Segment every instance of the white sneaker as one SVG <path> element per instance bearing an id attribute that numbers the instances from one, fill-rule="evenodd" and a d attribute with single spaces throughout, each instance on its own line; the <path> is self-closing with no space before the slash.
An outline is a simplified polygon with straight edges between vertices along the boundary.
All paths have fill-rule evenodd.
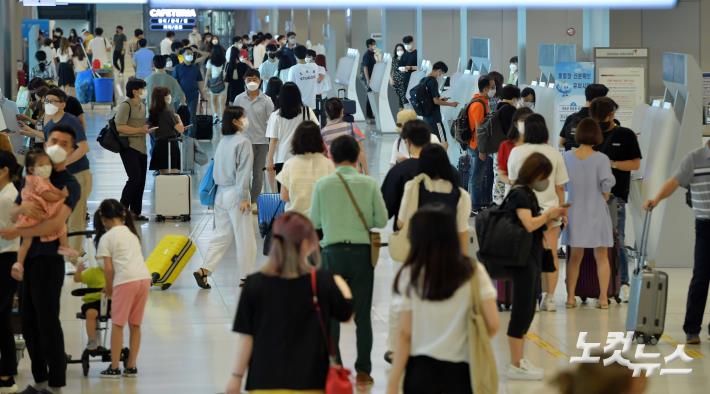
<path id="1" fill-rule="evenodd" d="M 620 289 L 621 298 L 624 303 L 628 303 L 629 302 L 630 294 L 630 286 L 627 284 L 623 284 Z"/>
<path id="2" fill-rule="evenodd" d="M 529 360 L 522 358 L 520 361 L 520 365 L 527 370 L 532 371 L 536 371 L 544 374 L 544 369 L 538 367 L 531 363 Z"/>
<path id="3" fill-rule="evenodd" d="M 511 364 L 509 365 L 507 373 L 507 378 L 511 380 L 523 380 L 536 381 L 543 380 L 544 376 L 544 372 L 540 369 L 533 366 L 528 362 L 523 362 L 526 360 L 521 360 L 519 368 Z M 536 369 L 529 369 L 534 368 Z"/>
<path id="4" fill-rule="evenodd" d="M 547 293 L 543 298 L 542 302 L 541 300 L 540 310 L 544 311 L 555 312 L 556 310 L 556 305 L 553 297 L 550 297 Z"/>

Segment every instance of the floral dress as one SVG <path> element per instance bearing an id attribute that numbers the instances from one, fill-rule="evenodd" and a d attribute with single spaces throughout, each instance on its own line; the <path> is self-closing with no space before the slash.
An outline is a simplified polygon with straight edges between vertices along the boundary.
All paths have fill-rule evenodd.
<path id="1" fill-rule="evenodd" d="M 404 103 L 406 103 L 406 86 L 404 86 L 404 74 L 398 70 L 399 58 L 395 56 L 392 60 L 391 77 L 394 85 L 394 89 L 398 97 L 399 107 L 402 108 L 404 107 Z"/>

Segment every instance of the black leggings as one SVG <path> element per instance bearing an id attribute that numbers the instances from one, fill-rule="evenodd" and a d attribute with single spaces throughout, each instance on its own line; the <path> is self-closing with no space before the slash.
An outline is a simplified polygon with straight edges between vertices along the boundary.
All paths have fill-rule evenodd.
<path id="1" fill-rule="evenodd" d="M 113 62 L 114 66 L 118 69 L 120 73 L 123 73 L 125 68 L 124 54 L 120 51 L 115 50 L 113 53 Z"/>
<path id="2" fill-rule="evenodd" d="M 17 364 L 14 338 L 11 319 L 14 295 L 16 291 L 18 282 L 13 279 L 10 275 L 12 265 L 17 261 L 17 253 L 11 252 L 0 254 L 0 376 L 13 376 L 17 374 Z"/>
<path id="3" fill-rule="evenodd" d="M 414 356 L 409 358 L 406 368 L 403 386 L 403 392 L 406 394 L 468 394 L 472 392 L 468 363 L 463 362 L 457 363 L 438 360 L 427 356 Z"/>
<path id="4" fill-rule="evenodd" d="M 525 267 L 512 272 L 513 292 L 512 310 L 507 332 L 508 336 L 522 339 L 527 332 L 534 317 L 535 313 L 535 306 L 537 302 L 537 291 L 539 284 L 541 271 L 539 259 L 532 258 Z"/>
<path id="5" fill-rule="evenodd" d="M 120 201 L 123 205 L 135 215 L 140 215 L 142 211 L 142 204 L 147 172 L 147 155 L 140 152 L 132 148 L 126 148 L 119 153 L 128 178 L 124 186 Z"/>

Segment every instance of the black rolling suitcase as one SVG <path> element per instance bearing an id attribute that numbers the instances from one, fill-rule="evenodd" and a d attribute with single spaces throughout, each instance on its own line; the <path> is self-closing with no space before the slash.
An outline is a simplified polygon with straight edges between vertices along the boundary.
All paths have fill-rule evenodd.
<path id="1" fill-rule="evenodd" d="M 196 123 L 193 129 L 193 133 L 192 137 L 198 140 L 211 140 L 213 136 L 213 116 L 205 114 L 205 109 L 203 105 L 204 101 L 200 101 L 199 107 L 201 110 L 198 109 L 198 113 L 196 116 Z"/>

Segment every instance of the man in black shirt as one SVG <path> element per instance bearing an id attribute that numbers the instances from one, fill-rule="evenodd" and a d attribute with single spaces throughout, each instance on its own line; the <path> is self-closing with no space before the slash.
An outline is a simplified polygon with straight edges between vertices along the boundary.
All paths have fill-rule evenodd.
<path id="1" fill-rule="evenodd" d="M 402 161 L 393 166 L 388 172 L 381 186 L 381 190 L 388 213 L 388 218 L 394 218 L 393 231 L 399 230 L 397 224 L 399 211 L 404 192 L 405 184 L 422 172 L 419 165 L 419 156 L 423 148 L 431 142 L 431 132 L 428 124 L 415 118 L 398 127 L 402 127 L 401 138 L 406 145 L 410 158 Z M 389 325 L 387 344 L 387 350 L 384 356 L 388 362 L 392 363 L 392 353 L 395 347 L 398 325 L 398 315 L 392 303 L 389 310 Z"/>
<path id="2" fill-rule="evenodd" d="M 66 384 L 66 357 L 63 333 L 59 316 L 61 290 L 64 280 L 65 266 L 63 257 L 58 254 L 59 241 L 42 242 L 39 237 L 54 232 L 66 222 L 80 197 L 80 185 L 66 169 L 66 158 L 73 152 L 76 138 L 73 129 L 57 124 L 49 134 L 45 146 L 53 165 L 53 172 L 49 179 L 52 184 L 59 189 L 66 190 L 68 194 L 58 214 L 48 219 L 43 219 L 41 208 L 31 201 L 23 201 L 19 194 L 16 201 L 17 207 L 13 209 L 12 217 L 16 219 L 20 214 L 39 220 L 38 225 L 19 229 L 15 227 L 0 230 L 0 236 L 5 239 L 13 239 L 19 237 L 32 237 L 32 243 L 25 261 L 23 285 L 21 298 L 23 303 L 22 308 L 23 334 L 27 347 L 35 383 L 32 387 L 28 387 L 24 392 L 59 393 Z"/>
<path id="3" fill-rule="evenodd" d="M 622 298 L 628 300 L 629 288 L 628 260 L 623 248 L 625 235 L 625 206 L 628 201 L 630 186 L 630 173 L 639 169 L 642 156 L 636 135 L 632 130 L 617 125 L 614 121 L 614 116 L 618 106 L 611 98 L 601 97 L 593 100 L 589 105 L 590 116 L 598 122 L 603 132 L 603 142 L 595 148 L 608 156 L 611 162 L 612 172 L 616 179 L 616 183 L 611 192 L 611 197 L 609 201 L 613 224 L 618 233 L 618 240 L 622 248 L 620 259 L 621 281 L 622 285 L 621 292 Z"/>
<path id="4" fill-rule="evenodd" d="M 362 58 L 361 67 L 361 78 L 365 85 L 366 91 L 370 93 L 371 89 L 369 86 L 373 70 L 376 63 L 375 55 L 376 41 L 371 38 L 366 40 L 366 50 Z M 374 119 L 374 115 L 368 97 L 366 101 L 366 116 L 368 121 Z"/>
<path id="5" fill-rule="evenodd" d="M 448 149 L 448 143 L 446 134 L 443 123 L 440 106 L 447 106 L 454 107 L 458 106 L 458 102 L 453 101 L 449 102 L 447 97 L 440 97 L 439 88 L 439 84 L 438 80 L 443 78 L 448 71 L 448 67 L 444 62 L 438 61 L 433 66 L 431 72 L 424 80 L 428 96 L 432 101 L 432 112 L 422 117 L 430 125 L 432 134 L 436 135 L 444 148 Z"/>
<path id="6" fill-rule="evenodd" d="M 568 116 L 563 126 L 559 135 L 559 146 L 564 147 L 566 151 L 570 150 L 579 146 L 575 141 L 575 130 L 580 121 L 590 116 L 589 111 L 590 102 L 599 97 L 606 97 L 609 88 L 602 84 L 590 84 L 585 89 L 585 96 L 586 102 L 584 106 L 577 112 Z"/>
<path id="7" fill-rule="evenodd" d="M 409 35 L 404 37 L 402 41 L 405 48 L 405 53 L 400 58 L 398 63 L 399 71 L 403 73 L 402 83 L 404 91 L 407 91 L 409 84 L 411 75 L 413 72 L 418 70 L 418 55 L 414 45 L 414 41 L 412 36 Z"/>

